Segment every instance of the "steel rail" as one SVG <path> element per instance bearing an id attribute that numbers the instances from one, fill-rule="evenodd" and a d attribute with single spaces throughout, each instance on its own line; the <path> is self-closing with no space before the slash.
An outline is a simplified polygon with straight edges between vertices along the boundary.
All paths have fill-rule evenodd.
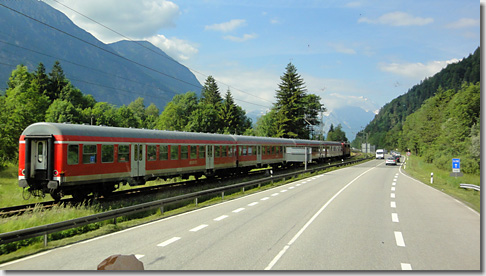
<path id="1" fill-rule="evenodd" d="M 305 170 L 278 175 L 231 185 L 209 189 L 203 191 L 195 192 L 154 201 L 121 208 L 97 214 L 56 223 L 33 227 L 0 234 L 0 244 L 4 244 L 44 235 L 44 244 L 47 245 L 47 235 L 53 233 L 69 229 L 83 226 L 89 224 L 118 218 L 119 217 L 157 208 L 161 208 L 165 205 L 191 199 L 235 189 L 264 184 L 270 182 L 292 178 L 298 175 L 306 173 L 311 173 L 329 168 L 349 165 L 370 159 L 370 157 L 356 160 Z"/>

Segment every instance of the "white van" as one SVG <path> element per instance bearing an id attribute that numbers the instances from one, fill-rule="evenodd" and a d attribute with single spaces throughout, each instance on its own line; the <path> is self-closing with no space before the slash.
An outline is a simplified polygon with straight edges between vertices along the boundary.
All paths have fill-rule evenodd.
<path id="1" fill-rule="evenodd" d="M 377 150 L 376 151 L 376 159 L 383 159 L 385 158 L 385 154 L 383 149 L 379 149 Z"/>

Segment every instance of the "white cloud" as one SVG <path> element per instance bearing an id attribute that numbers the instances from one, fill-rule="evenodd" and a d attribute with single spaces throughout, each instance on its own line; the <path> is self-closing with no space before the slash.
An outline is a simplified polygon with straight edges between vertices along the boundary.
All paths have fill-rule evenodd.
<path id="1" fill-rule="evenodd" d="M 145 39 L 161 49 L 170 56 L 174 58 L 179 61 L 183 61 L 187 60 L 198 53 L 197 46 L 193 45 L 189 42 L 184 40 L 173 37 L 169 39 L 162 35 L 156 35 Z"/>
<path id="2" fill-rule="evenodd" d="M 336 52 L 346 54 L 356 54 L 356 51 L 353 49 L 344 45 L 345 44 L 335 43 L 329 43 L 328 45 L 333 48 Z"/>
<path id="3" fill-rule="evenodd" d="M 357 1 L 353 1 L 355 2 L 350 2 L 345 5 L 346 7 L 350 8 L 354 8 L 361 7 L 362 5 L 362 3 Z"/>
<path id="4" fill-rule="evenodd" d="M 446 25 L 446 28 L 453 29 L 460 29 L 472 27 L 479 27 L 480 25 L 480 20 L 478 19 L 467 18 L 463 18 L 451 23 Z"/>
<path id="5" fill-rule="evenodd" d="M 429 24 L 435 21 L 431 18 L 427 18 L 417 17 L 404 12 L 392 12 L 383 15 L 375 19 L 371 19 L 367 17 L 363 17 L 358 20 L 358 23 L 362 23 L 379 24 L 395 26 L 421 26 Z"/>
<path id="6" fill-rule="evenodd" d="M 209 25 L 205 26 L 205 30 L 211 30 L 223 32 L 229 32 L 234 30 L 242 26 L 246 25 L 246 20 L 242 19 L 233 19 L 229 21 L 217 24 Z"/>
<path id="7" fill-rule="evenodd" d="M 449 64 L 459 62 L 458 58 L 445 61 L 431 61 L 425 64 L 420 62 L 414 63 L 383 63 L 379 64 L 380 70 L 407 77 L 416 80 L 423 80 L 424 78 L 432 76 L 444 68 Z"/>
<path id="8" fill-rule="evenodd" d="M 127 0 L 88 0 L 78 1 L 60 0 L 61 3 L 69 7 L 68 8 L 50 0 L 45 0 L 46 3 L 66 14 L 74 23 L 92 34 L 97 38 L 105 43 L 109 43 L 125 39 L 121 36 L 94 22 L 87 18 L 88 17 L 128 37 L 132 39 L 138 39 L 155 35 L 160 29 L 175 26 L 175 21 L 180 14 L 179 7 L 173 2 L 166 0 L 141 0 L 137 1 Z M 85 15 L 85 17 L 75 12 L 73 10 Z"/>
<path id="9" fill-rule="evenodd" d="M 254 39 L 258 36 L 257 35 L 253 33 L 254 34 L 245 34 L 241 37 L 232 36 L 230 35 L 222 37 L 226 40 L 229 40 L 235 42 L 244 42 L 248 40 Z"/>

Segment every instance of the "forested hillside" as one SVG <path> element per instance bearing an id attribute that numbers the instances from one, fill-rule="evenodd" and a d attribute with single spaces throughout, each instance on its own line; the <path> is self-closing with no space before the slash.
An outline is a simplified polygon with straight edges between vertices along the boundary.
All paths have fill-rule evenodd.
<path id="1" fill-rule="evenodd" d="M 457 92 L 453 89 L 446 90 L 442 89 L 438 90 L 434 97 L 427 99 L 419 110 L 407 117 L 403 125 L 403 130 L 399 133 L 400 135 L 398 146 L 403 149 L 409 149 L 412 153 L 423 157 L 427 163 L 432 163 L 442 169 L 450 169 L 452 164 L 451 158 L 461 158 L 461 171 L 467 173 L 479 173 L 480 163 L 480 99 L 481 95 L 479 82 L 476 84 L 464 84 Z"/>
<path id="2" fill-rule="evenodd" d="M 369 137 L 368 142 L 378 148 L 390 148 L 397 147 L 400 134 L 407 116 L 413 113 L 419 109 L 425 101 L 435 95 L 439 88 L 446 90 L 451 89 L 453 94 L 462 88 L 463 83 L 478 83 L 480 80 L 480 49 L 479 47 L 470 55 L 457 63 L 449 65 L 441 71 L 433 76 L 422 81 L 421 83 L 414 86 L 405 94 L 398 97 L 382 107 L 380 111 L 370 123 L 366 127 L 363 132 L 358 133 L 357 137 L 353 144 L 355 147 L 359 147 L 359 142 L 364 133 L 368 133 Z"/>

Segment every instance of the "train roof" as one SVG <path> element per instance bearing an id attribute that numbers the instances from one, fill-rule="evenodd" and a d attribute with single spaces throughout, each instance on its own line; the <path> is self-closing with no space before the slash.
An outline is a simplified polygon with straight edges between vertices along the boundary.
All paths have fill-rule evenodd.
<path id="1" fill-rule="evenodd" d="M 212 143 L 224 142 L 230 144 L 276 144 L 288 146 L 316 146 L 324 144 L 333 144 L 337 145 L 341 144 L 340 142 L 297 139 L 290 139 L 267 137 L 216 134 L 173 131 L 127 128 L 103 126 L 96 126 L 77 124 L 40 122 L 30 125 L 22 132 L 21 140 L 26 136 L 56 136 L 56 140 L 83 140 L 83 138 L 92 137 L 105 138 L 142 139 L 147 141 L 154 140 L 160 140 L 195 141 L 206 141 Z"/>
<path id="2" fill-rule="evenodd" d="M 89 137 L 112 138 L 128 138 L 152 140 L 150 139 L 158 140 L 162 139 L 173 140 L 195 140 L 218 141 L 222 141 L 231 143 L 235 143 L 235 141 L 231 136 L 219 134 L 195 133 L 187 132 L 169 131 L 129 128 L 102 126 L 98 126 L 75 124 L 53 123 L 44 123 L 36 123 L 29 126 L 23 131 L 22 135 L 29 136 L 34 136 L 51 135 L 58 136 L 58 139 L 63 139 L 67 137 Z"/>

